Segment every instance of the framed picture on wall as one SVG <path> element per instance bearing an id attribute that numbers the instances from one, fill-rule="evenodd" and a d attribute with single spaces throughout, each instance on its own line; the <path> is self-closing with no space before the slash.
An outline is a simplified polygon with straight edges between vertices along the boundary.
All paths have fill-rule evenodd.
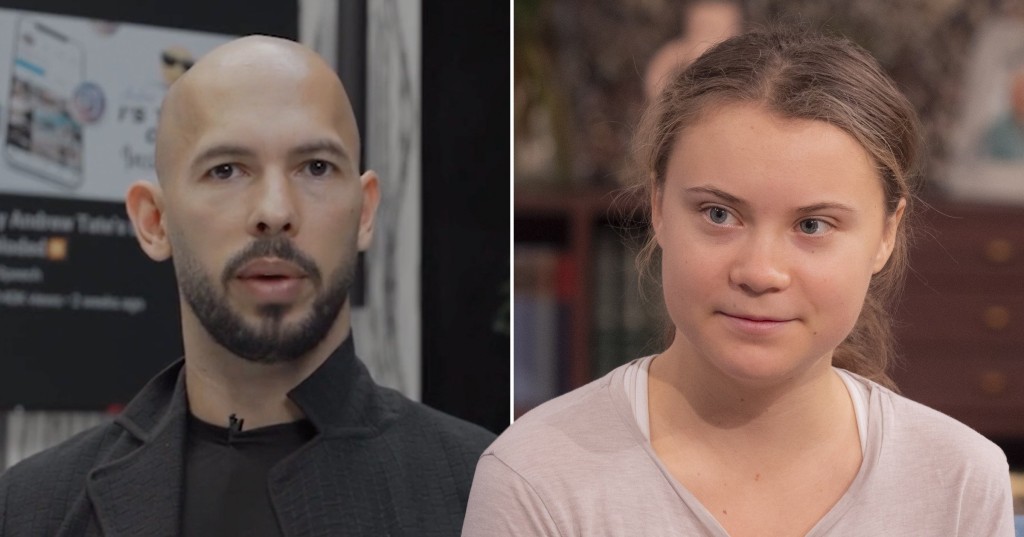
<path id="1" fill-rule="evenodd" d="M 951 161 L 947 167 L 944 182 L 949 193 L 957 199 L 1013 204 L 1024 204 L 1024 20 L 1010 18 L 991 21 L 980 28 L 965 70 L 963 104 L 960 119 L 951 135 Z"/>

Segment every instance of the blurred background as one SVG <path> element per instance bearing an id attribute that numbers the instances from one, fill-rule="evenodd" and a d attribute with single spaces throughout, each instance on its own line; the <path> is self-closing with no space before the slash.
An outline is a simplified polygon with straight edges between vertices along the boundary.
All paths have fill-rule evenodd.
<path id="1" fill-rule="evenodd" d="M 844 35 L 872 52 L 914 104 L 924 124 L 927 147 L 922 210 L 905 291 L 894 315 L 903 360 L 893 372 L 903 394 L 963 421 L 1003 447 L 1014 470 L 1024 469 L 1024 3 L 1020 0 L 857 0 L 742 0 L 738 1 L 624 0 L 514 0 L 514 105 L 515 169 L 514 234 L 515 412 L 519 415 L 547 399 L 581 385 L 634 358 L 658 352 L 664 347 L 665 326 L 658 285 L 639 286 L 634 260 L 646 223 L 626 189 L 634 182 L 628 153 L 633 130 L 646 100 L 664 76 L 729 34 L 764 23 L 789 22 Z"/>

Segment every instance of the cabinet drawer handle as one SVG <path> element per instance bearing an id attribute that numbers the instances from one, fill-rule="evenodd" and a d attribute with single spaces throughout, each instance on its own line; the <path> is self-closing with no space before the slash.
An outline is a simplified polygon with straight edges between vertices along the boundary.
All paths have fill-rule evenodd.
<path id="1" fill-rule="evenodd" d="M 989 396 L 1001 396 L 1006 392 L 1007 386 L 1007 377 L 1005 373 L 998 371 L 989 370 L 981 373 L 979 377 L 979 387 L 982 393 Z"/>
<path id="2" fill-rule="evenodd" d="M 997 238 L 988 241 L 985 247 L 985 257 L 991 264 L 1006 264 L 1011 260 L 1014 254 L 1014 248 L 1012 243 L 1006 239 Z"/>
<path id="3" fill-rule="evenodd" d="M 989 306 L 984 310 L 983 318 L 985 326 L 992 330 L 996 330 L 996 331 L 1005 329 L 1010 324 L 1010 312 L 1008 308 L 1001 306 Z"/>

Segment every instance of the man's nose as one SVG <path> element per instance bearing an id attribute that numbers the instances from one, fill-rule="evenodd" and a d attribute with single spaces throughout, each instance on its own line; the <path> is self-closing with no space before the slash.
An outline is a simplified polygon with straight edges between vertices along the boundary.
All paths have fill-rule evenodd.
<path id="1" fill-rule="evenodd" d="M 261 178 L 256 184 L 255 203 L 248 224 L 250 234 L 257 235 L 274 235 L 282 233 L 292 235 L 298 232 L 299 224 L 299 217 L 296 196 L 290 180 L 286 175 L 278 173 L 270 173 Z"/>

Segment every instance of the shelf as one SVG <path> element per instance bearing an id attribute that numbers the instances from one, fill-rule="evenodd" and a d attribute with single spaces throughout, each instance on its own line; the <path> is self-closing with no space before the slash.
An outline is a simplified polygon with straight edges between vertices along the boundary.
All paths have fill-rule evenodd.
<path id="1" fill-rule="evenodd" d="M 515 216 L 515 242 L 520 243 L 553 243 L 559 245 L 569 257 L 569 263 L 576 268 L 576 279 L 569 307 L 569 352 L 565 360 L 563 389 L 570 390 L 592 381 L 594 374 L 591 347 L 594 332 L 593 313 L 593 265 L 595 232 L 598 226 L 631 218 L 639 204 L 623 189 L 589 189 L 583 190 L 561 189 L 527 190 L 519 189 L 514 196 Z"/>

